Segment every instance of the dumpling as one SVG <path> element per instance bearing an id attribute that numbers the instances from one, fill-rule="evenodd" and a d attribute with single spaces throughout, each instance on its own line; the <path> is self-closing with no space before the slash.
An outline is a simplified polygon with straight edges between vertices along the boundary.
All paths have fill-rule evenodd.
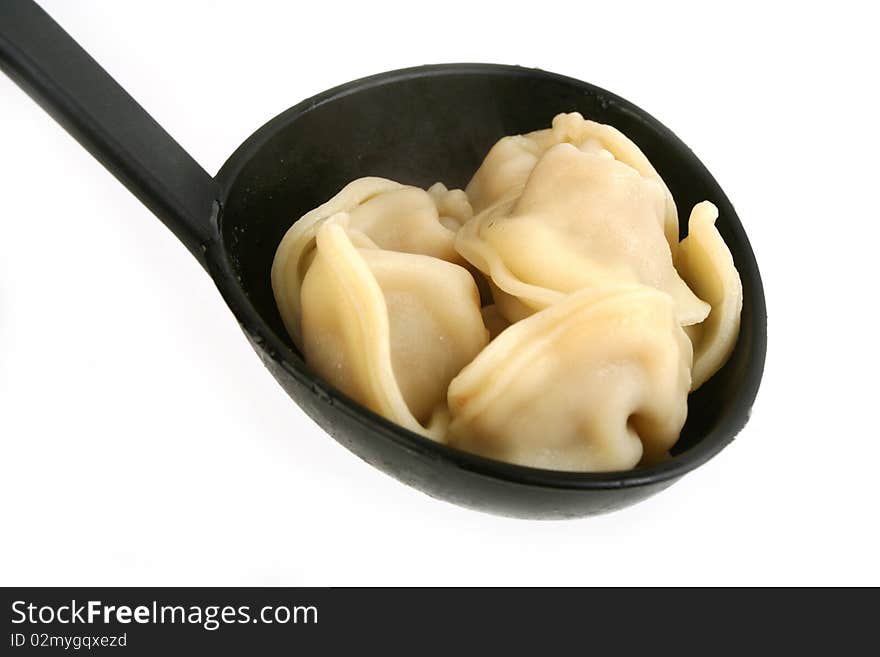
<path id="1" fill-rule="evenodd" d="M 487 345 L 488 336 L 481 317 L 478 291 L 471 275 L 461 266 L 430 256 L 397 252 L 378 248 L 365 234 L 352 227 L 353 219 L 343 212 L 321 223 L 316 229 L 314 257 L 303 279 L 301 291 L 302 325 L 302 347 L 307 364 L 323 379 L 373 411 L 406 428 L 441 441 L 446 429 L 446 393 L 450 380 Z"/>
<path id="2" fill-rule="evenodd" d="M 689 289 L 673 267 L 672 253 L 663 233 L 666 192 L 661 183 L 645 177 L 604 150 L 580 150 L 569 143 L 556 144 L 540 156 L 524 184 L 473 218 L 458 233 L 455 244 L 459 253 L 489 278 L 497 306 L 508 321 L 514 322 L 558 302 L 573 291 L 616 283 L 638 283 L 652 286 L 673 296 L 676 316 L 681 325 L 695 324 L 706 318 L 710 308 Z"/>
<path id="3" fill-rule="evenodd" d="M 715 225 L 719 212 L 712 203 L 705 201 L 694 206 L 690 216 L 688 236 L 682 241 L 676 257 L 676 266 L 681 275 L 700 297 L 710 304 L 711 310 L 707 318 L 701 323 L 687 327 L 686 331 L 692 340 L 694 348 L 694 361 L 692 375 L 692 389 L 697 389 L 726 363 L 735 346 L 738 337 L 743 299 L 742 285 L 731 254 Z"/>
<path id="4" fill-rule="evenodd" d="M 316 228 L 327 218 L 339 212 L 348 212 L 350 227 L 366 236 L 381 249 L 426 255 L 461 264 L 465 264 L 453 247 L 457 229 L 473 215 L 463 190 L 449 190 L 438 182 L 427 191 L 383 178 L 367 177 L 353 181 L 327 202 L 306 214 L 291 226 L 277 248 L 271 271 L 272 288 L 281 317 L 289 334 L 297 346 L 301 346 L 301 316 L 300 289 L 314 253 Z"/>
<path id="5" fill-rule="evenodd" d="M 447 444 L 485 456 L 522 465 L 566 471 L 605 471 L 630 469 L 641 461 L 659 460 L 676 441 L 686 418 L 692 354 L 691 343 L 676 320 L 671 297 L 647 286 L 619 286 L 578 292 L 506 329 L 450 382 L 448 398 L 451 419 Z"/>
<path id="6" fill-rule="evenodd" d="M 561 143 L 569 143 L 581 150 L 592 152 L 605 151 L 614 158 L 632 168 L 644 178 L 656 182 L 662 189 L 664 210 L 660 217 L 670 249 L 674 252 L 678 243 L 678 217 L 675 203 L 669 190 L 658 173 L 635 143 L 614 127 L 585 119 L 579 112 L 559 114 L 553 118 L 551 128 L 520 135 L 503 137 L 491 149 L 465 190 L 475 213 L 481 212 L 522 187 L 543 154 L 552 147 Z"/>

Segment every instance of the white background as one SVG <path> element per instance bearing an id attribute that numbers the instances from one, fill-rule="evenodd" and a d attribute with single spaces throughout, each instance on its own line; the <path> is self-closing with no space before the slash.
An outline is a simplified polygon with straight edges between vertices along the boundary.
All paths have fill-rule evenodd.
<path id="1" fill-rule="evenodd" d="M 528 3 L 413 3 L 132 2 L 44 0 L 43 5 L 212 174 L 243 139 L 276 113 L 325 88 L 382 70 L 447 61 L 490 61 L 535 66 L 578 77 L 621 94 L 654 114 L 692 147 L 727 190 L 748 232 L 764 276 L 769 314 L 769 350 L 764 382 L 748 427 L 720 456 L 658 496 L 623 512 L 578 521 L 532 522 L 492 517 L 431 499 L 368 467 L 321 432 L 279 388 L 250 348 L 208 277 L 168 231 L 7 78 L 0 82 L 0 585 L 710 584 L 880 584 L 878 357 L 878 129 L 876 20 L 840 1 L 822 13 L 802 4 L 769 3 L 720 11 L 705 3 Z"/>

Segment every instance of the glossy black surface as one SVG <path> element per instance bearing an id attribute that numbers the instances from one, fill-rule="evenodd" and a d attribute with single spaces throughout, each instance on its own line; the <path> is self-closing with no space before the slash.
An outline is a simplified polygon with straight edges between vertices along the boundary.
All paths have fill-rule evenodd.
<path id="1" fill-rule="evenodd" d="M 656 493 L 721 451 L 746 423 L 762 376 L 766 347 L 766 316 L 761 279 L 748 240 L 731 204 L 710 174 L 684 144 L 648 114 L 616 96 L 583 82 L 534 69 L 484 64 L 450 64 L 395 71 L 343 85 L 300 103 L 263 126 L 234 153 L 214 180 L 38 6 L 29 0 L 8 0 L 0 5 L 0 67 L 28 92 L 166 224 L 208 270 L 263 362 L 293 399 L 335 439 L 369 463 L 427 494 L 475 509 L 519 517 L 554 518 L 582 516 L 621 508 Z M 641 147 L 671 188 L 684 220 L 693 204 L 707 198 L 720 208 L 718 227 L 731 250 L 744 287 L 742 329 L 729 364 L 689 399 L 690 415 L 670 461 L 648 468 L 616 473 L 563 473 L 510 465 L 446 448 L 384 420 L 327 386 L 310 372 L 284 332 L 271 294 L 269 272 L 276 245 L 295 218 L 331 197 L 347 182 L 364 175 L 383 176 L 424 187 L 439 179 L 450 186 L 464 186 L 491 145 L 502 136 L 546 127 L 556 113 L 572 110 L 619 128 Z"/>

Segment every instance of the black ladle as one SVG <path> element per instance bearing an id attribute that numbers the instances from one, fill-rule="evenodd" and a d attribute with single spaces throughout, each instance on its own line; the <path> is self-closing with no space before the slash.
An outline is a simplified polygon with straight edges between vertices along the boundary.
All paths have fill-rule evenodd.
<path id="1" fill-rule="evenodd" d="M 766 350 L 766 316 L 762 283 L 750 244 L 731 204 L 706 168 L 673 133 L 637 106 L 585 82 L 538 70 L 487 64 L 447 64 L 392 71 L 342 85 L 304 101 L 274 118 L 244 141 L 213 179 L 87 54 L 41 8 L 27 0 L 0 2 L 0 66 L 173 231 L 211 276 L 260 358 L 290 396 L 329 434 L 368 463 L 433 496 L 465 506 L 511 516 L 545 518 L 582 516 L 625 507 L 660 491 L 722 450 L 746 423 L 761 380 Z M 616 473 L 566 473 L 511 465 L 448 448 L 403 429 L 369 411 L 320 380 L 309 369 L 285 333 L 272 296 L 269 273 L 276 245 L 293 220 L 335 194 L 345 183 L 365 175 L 381 176 L 424 187 L 440 179 L 449 186 L 464 186 L 492 144 L 502 136 L 542 128 L 561 111 L 578 111 L 589 118 L 616 126 L 637 143 L 660 172 L 683 211 L 708 198 L 720 208 L 718 226 L 733 255 L 745 289 L 742 326 L 735 352 L 726 366 L 689 399 L 689 418 L 670 460 L 655 466 Z"/>

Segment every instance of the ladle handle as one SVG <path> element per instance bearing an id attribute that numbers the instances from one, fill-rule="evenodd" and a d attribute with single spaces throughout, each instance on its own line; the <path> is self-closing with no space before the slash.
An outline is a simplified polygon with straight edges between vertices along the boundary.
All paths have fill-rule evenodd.
<path id="1" fill-rule="evenodd" d="M 161 220 L 166 224 L 204 266 L 206 245 L 217 237 L 219 187 L 211 176 L 93 59 L 43 10 L 32 0 L 1 0 L 0 5 L 0 68 L 35 100 Z"/>

